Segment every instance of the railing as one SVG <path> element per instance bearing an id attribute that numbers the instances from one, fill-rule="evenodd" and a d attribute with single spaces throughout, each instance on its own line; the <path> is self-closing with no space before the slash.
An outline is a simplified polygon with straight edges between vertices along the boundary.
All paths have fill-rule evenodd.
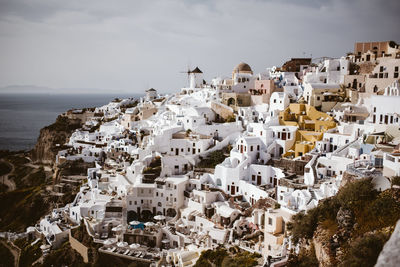
<path id="1" fill-rule="evenodd" d="M 377 167 L 373 161 L 367 160 L 360 160 L 347 165 L 346 170 L 348 173 L 362 177 L 376 176 L 377 175 L 381 173 L 374 168 Z"/>

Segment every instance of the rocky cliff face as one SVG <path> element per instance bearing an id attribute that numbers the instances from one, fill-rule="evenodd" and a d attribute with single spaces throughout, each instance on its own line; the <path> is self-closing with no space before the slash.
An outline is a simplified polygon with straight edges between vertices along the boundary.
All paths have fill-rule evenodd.
<path id="1" fill-rule="evenodd" d="M 59 116 L 55 123 L 46 127 L 41 129 L 39 137 L 36 144 L 34 148 L 31 152 L 31 156 L 33 161 L 48 164 L 52 164 L 55 162 L 56 156 L 59 151 L 64 148 L 64 144 L 68 141 L 68 139 L 74 130 L 81 127 L 81 120 L 72 120 L 68 118 L 63 116 Z"/>

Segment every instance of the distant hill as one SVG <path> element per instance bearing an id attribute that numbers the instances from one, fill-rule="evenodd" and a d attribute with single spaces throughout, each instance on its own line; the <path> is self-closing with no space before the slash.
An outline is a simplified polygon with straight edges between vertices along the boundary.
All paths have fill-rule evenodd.
<path id="1" fill-rule="evenodd" d="M 120 90 L 113 90 L 93 88 L 52 88 L 43 86 L 27 85 L 12 85 L 10 86 L 0 87 L 0 94 L 89 94 L 93 93 L 100 94 L 119 94 L 132 93 Z"/>

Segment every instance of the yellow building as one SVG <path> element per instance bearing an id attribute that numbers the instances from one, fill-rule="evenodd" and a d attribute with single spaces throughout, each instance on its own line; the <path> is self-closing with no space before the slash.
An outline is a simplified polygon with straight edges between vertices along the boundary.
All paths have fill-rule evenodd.
<path id="1" fill-rule="evenodd" d="M 295 157 L 301 156 L 310 151 L 314 148 L 316 141 L 322 140 L 323 133 L 329 129 L 337 127 L 333 118 L 326 113 L 318 111 L 312 106 L 305 104 L 290 104 L 285 110 L 280 112 L 279 117 L 279 123 L 282 125 L 293 126 L 297 126 L 298 130 L 296 134 L 296 141 L 293 147 L 288 151 L 295 151 L 293 152 L 288 152 L 283 156 L 290 156 L 294 154 Z"/>

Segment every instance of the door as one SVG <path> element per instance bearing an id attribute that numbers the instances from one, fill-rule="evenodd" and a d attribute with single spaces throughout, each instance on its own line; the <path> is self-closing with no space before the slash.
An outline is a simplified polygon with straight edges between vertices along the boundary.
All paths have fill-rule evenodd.
<path id="1" fill-rule="evenodd" d="M 240 153 L 243 153 L 243 145 L 241 145 L 240 148 Z"/>
<path id="2" fill-rule="evenodd" d="M 261 176 L 257 176 L 257 185 L 260 185 L 261 183 Z"/>
<path id="3" fill-rule="evenodd" d="M 231 195 L 235 195 L 235 186 L 231 186 Z"/>
<path id="4" fill-rule="evenodd" d="M 179 155 L 179 149 L 177 147 L 175 150 L 175 155 Z"/>

